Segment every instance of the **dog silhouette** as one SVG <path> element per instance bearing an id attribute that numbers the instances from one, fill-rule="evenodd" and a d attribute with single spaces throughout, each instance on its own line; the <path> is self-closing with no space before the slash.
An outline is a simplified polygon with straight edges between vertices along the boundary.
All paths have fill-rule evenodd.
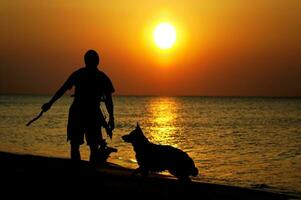
<path id="1" fill-rule="evenodd" d="M 198 170 L 195 166 L 194 162 L 188 155 L 188 154 L 181 150 L 168 145 L 158 145 L 150 142 L 145 136 L 143 132 L 138 123 L 137 124 L 136 128 L 127 135 L 122 136 L 122 139 L 126 142 L 132 144 L 136 155 L 136 159 L 138 163 L 139 167 L 135 170 L 134 174 L 141 172 L 143 177 L 147 176 L 149 172 L 159 172 L 167 170 L 181 181 L 190 181 L 190 176 L 198 176 Z"/>

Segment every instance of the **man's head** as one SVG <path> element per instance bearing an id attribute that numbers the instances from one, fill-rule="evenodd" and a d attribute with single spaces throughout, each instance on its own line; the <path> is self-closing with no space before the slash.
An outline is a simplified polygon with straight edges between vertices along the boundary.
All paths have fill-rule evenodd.
<path id="1" fill-rule="evenodd" d="M 86 67 L 91 68 L 97 68 L 97 67 L 99 63 L 99 57 L 96 51 L 92 50 L 88 50 L 85 54 L 84 56 L 84 60 L 86 65 Z"/>

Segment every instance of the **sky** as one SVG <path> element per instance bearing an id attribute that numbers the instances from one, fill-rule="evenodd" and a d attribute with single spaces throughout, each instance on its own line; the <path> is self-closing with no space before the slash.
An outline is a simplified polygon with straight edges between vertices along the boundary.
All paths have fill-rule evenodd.
<path id="1" fill-rule="evenodd" d="M 116 90 L 116 95 L 164 95 L 237 96 L 301 96 L 301 0 L 177 0 L 173 1 L 145 0 L 109 1 L 93 0 L 89 1 L 71 0 L 1 0 L 0 5 L 0 94 L 53 94 L 63 83 L 72 72 L 84 66 L 83 55 L 88 49 L 95 49 L 99 54 L 101 59 L 99 69 L 103 71 L 111 78 Z M 167 22 L 173 25 L 176 31 L 177 38 L 174 46 L 167 50 L 162 50 L 156 47 L 153 37 L 153 31 L 160 22 Z"/>

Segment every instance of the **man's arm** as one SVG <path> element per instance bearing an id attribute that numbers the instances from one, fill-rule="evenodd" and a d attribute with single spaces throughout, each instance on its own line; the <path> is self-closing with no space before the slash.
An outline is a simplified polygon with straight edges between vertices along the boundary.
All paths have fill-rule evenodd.
<path id="1" fill-rule="evenodd" d="M 59 89 L 54 95 L 49 102 L 44 104 L 41 108 L 44 112 L 48 111 L 51 108 L 52 104 L 62 96 L 64 95 L 64 94 L 67 90 L 72 88 L 72 82 L 71 77 L 73 76 L 70 76 L 64 84 Z"/>
<path id="2" fill-rule="evenodd" d="M 114 109 L 112 97 L 112 96 L 111 92 L 110 94 L 107 94 L 106 97 L 105 105 L 108 113 L 109 113 L 109 121 L 108 123 L 112 131 L 115 127 L 114 118 Z"/>

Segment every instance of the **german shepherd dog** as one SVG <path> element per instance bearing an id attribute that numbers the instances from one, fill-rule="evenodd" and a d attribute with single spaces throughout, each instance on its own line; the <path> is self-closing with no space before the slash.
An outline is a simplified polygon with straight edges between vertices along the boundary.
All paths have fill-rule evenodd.
<path id="1" fill-rule="evenodd" d="M 143 177 L 147 176 L 149 172 L 159 172 L 167 170 L 181 181 L 190 182 L 189 176 L 198 176 L 198 170 L 195 166 L 194 162 L 188 155 L 188 154 L 179 149 L 166 145 L 159 145 L 151 143 L 144 135 L 143 132 L 138 123 L 135 129 L 127 135 L 122 136 L 122 139 L 126 142 L 132 144 L 136 155 L 136 159 L 138 163 L 139 167 L 135 170 L 134 174 L 141 172 Z"/>

